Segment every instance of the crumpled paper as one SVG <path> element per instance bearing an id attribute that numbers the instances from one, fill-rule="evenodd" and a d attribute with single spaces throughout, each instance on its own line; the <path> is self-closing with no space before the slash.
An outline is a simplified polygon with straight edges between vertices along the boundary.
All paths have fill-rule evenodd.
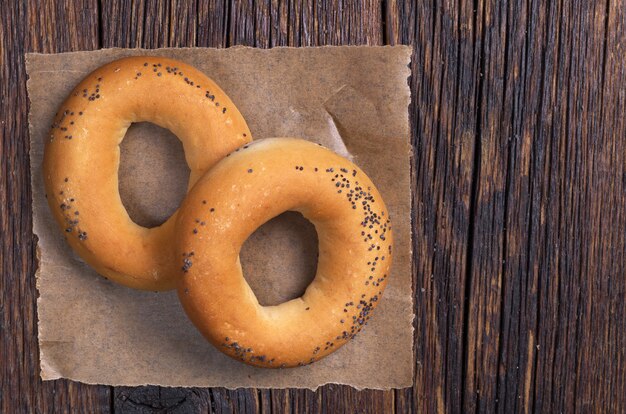
<path id="1" fill-rule="evenodd" d="M 413 297 L 411 285 L 411 257 L 410 140 L 408 116 L 410 47 L 344 47 L 255 49 L 251 48 L 209 49 L 115 49 L 47 55 L 27 54 L 34 231 L 38 237 L 39 268 L 37 275 L 41 377 L 45 380 L 65 378 L 94 384 L 284 388 L 293 387 L 314 389 L 326 383 L 348 384 L 358 388 L 386 389 L 412 386 L 413 373 Z M 71 90 L 88 72 L 119 57 L 144 54 L 167 56 L 193 64 L 217 82 L 241 110 L 255 138 L 293 136 L 318 142 L 349 158 L 363 168 L 379 188 L 390 211 L 394 227 L 394 262 L 386 291 L 368 326 L 352 341 L 328 357 L 309 366 L 290 369 L 264 369 L 247 366 L 220 353 L 201 336 L 185 315 L 174 292 L 156 293 L 128 289 L 103 279 L 72 252 L 52 217 L 45 200 L 41 167 L 44 141 L 55 112 Z M 148 123 L 131 126 L 121 147 L 120 190 L 125 205 L 134 221 L 146 226 L 157 225 L 177 208 L 185 192 L 189 171 L 184 160 L 181 144 L 170 132 Z M 241 256 L 245 277 L 263 305 L 275 304 L 301 295 L 315 273 L 317 242 L 314 227 L 297 213 L 288 212 L 262 226 L 244 245 Z"/>

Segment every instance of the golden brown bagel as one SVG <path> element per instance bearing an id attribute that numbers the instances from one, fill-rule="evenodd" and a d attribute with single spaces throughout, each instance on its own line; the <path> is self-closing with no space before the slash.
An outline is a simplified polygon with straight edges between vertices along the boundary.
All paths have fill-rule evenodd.
<path id="1" fill-rule="evenodd" d="M 265 367 L 289 367 L 309 364 L 335 351 L 358 333 L 370 317 L 384 290 L 391 265 L 392 235 L 389 214 L 380 194 L 366 174 L 349 161 L 322 147 L 306 141 L 289 138 L 264 139 L 247 145 L 218 163 L 198 181 L 182 203 L 177 220 L 177 259 L 183 275 L 179 280 L 178 294 L 186 313 L 206 338 L 227 355 L 253 365 Z M 302 297 L 274 306 L 261 306 L 244 278 L 238 257 L 242 244 L 262 224 L 287 210 L 299 211 L 315 225 L 319 240 L 319 257 L 316 276 Z"/>
<path id="2" fill-rule="evenodd" d="M 175 275 L 172 242 L 176 212 L 160 227 L 148 229 L 135 224 L 128 215 L 122 203 L 118 189 L 119 145 L 132 122 L 148 121 L 170 130 L 182 141 L 187 162 L 191 170 L 189 188 L 206 171 L 229 152 L 251 140 L 251 135 L 245 121 L 233 103 L 217 85 L 200 71 L 184 63 L 161 57 L 131 57 L 114 61 L 95 70 L 80 83 L 61 106 L 54 120 L 45 149 L 43 169 L 48 201 L 56 220 L 63 230 L 70 245 L 88 263 L 104 276 L 129 287 L 151 290 L 167 290 L 175 287 Z"/>

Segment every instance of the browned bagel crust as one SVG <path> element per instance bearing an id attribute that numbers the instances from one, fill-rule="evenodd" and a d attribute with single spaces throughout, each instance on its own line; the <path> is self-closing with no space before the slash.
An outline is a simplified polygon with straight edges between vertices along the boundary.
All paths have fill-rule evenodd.
<path id="1" fill-rule="evenodd" d="M 251 365 L 276 368 L 304 365 L 314 362 L 336 350 L 355 336 L 367 322 L 381 297 L 387 282 L 392 256 L 392 232 L 389 214 L 380 194 L 371 181 L 357 166 L 329 150 L 310 142 L 289 138 L 259 140 L 245 146 L 221 161 L 197 182 L 182 204 L 177 220 L 177 258 L 183 277 L 179 279 L 179 297 L 187 314 L 205 337 L 224 353 Z M 263 223 L 287 210 L 299 211 L 315 225 L 319 240 L 319 257 L 316 276 L 302 297 L 274 306 L 261 306 L 243 276 L 238 256 L 243 242 Z"/>
<path id="2" fill-rule="evenodd" d="M 244 119 L 232 102 L 216 84 L 200 71 L 182 62 L 160 57 L 129 57 L 106 64 L 87 76 L 71 93 L 57 113 L 45 146 L 43 169 L 48 201 L 53 214 L 72 248 L 88 263 L 104 276 L 129 287 L 151 290 L 166 290 L 176 287 L 172 243 L 176 212 L 160 227 L 148 229 L 135 224 L 129 217 L 121 201 L 118 188 L 119 145 L 131 123 L 148 121 L 170 130 L 182 141 L 187 162 L 191 170 L 189 187 L 222 157 L 252 139 Z"/>

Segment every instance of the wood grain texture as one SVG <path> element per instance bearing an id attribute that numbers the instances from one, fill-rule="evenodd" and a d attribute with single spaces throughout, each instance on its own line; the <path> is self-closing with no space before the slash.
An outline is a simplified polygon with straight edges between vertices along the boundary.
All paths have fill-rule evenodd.
<path id="1" fill-rule="evenodd" d="M 98 16 L 96 2 L 85 1 L 68 4 L 53 2 L 35 4 L 23 2 L 5 3 L 0 7 L 1 57 L 0 67 L 2 71 L 0 86 L 2 126 L 0 185 L 1 227 L 0 262 L 1 266 L 0 285 L 0 412 L 12 413 L 41 412 L 53 412 L 58 408 L 89 412 L 107 410 L 110 406 L 110 387 L 86 385 L 65 380 L 43 383 L 39 377 L 39 366 L 36 333 L 37 326 L 35 278 L 35 241 L 32 231 L 30 181 L 28 154 L 28 107 L 24 53 L 31 50 L 50 52 L 97 48 Z M 49 35 L 42 37 L 27 29 L 41 27 Z"/>
<path id="2" fill-rule="evenodd" d="M 297 412 L 622 412 L 626 411 L 626 155 L 626 0 L 534 0 L 314 1 L 279 0 L 71 1 L 4 1 L 0 7 L 0 156 L 0 267 L 0 412 L 155 412 L 275 413 Z M 40 381 L 36 332 L 35 245 L 30 214 L 26 78 L 23 53 L 87 50 L 103 47 L 282 46 L 352 45 L 413 44 L 411 117 L 415 158 L 413 167 L 414 289 L 416 296 L 416 375 L 414 388 L 390 391 L 358 391 L 346 386 L 328 385 L 316 390 L 277 390 L 91 386 L 64 380 L 47 382 Z"/>

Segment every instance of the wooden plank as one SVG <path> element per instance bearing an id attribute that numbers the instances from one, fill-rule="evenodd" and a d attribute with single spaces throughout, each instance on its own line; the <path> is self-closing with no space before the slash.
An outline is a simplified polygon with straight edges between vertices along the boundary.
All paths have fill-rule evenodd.
<path id="1" fill-rule="evenodd" d="M 128 413 L 164 412 L 171 413 L 206 413 L 214 411 L 211 407 L 211 396 L 207 390 L 195 388 L 174 388 L 150 386 L 145 386 L 141 387 L 115 387 L 115 394 L 113 408 L 113 412 Z"/>
<path id="2" fill-rule="evenodd" d="M 32 232 L 28 130 L 26 80 L 24 53 L 28 51 L 51 52 L 98 48 L 98 11 L 96 2 L 45 1 L 41 2 L 4 2 L 0 8 L 0 68 L 3 80 L 0 84 L 0 111 L 2 135 L 0 142 L 0 153 L 2 157 L 0 176 L 0 232 L 2 239 L 0 247 L 0 362 L 0 412 L 12 413 L 25 412 L 49 412 L 73 409 L 80 412 L 110 412 L 110 387 L 81 384 L 65 380 L 42 382 L 39 376 L 35 278 L 35 241 Z"/>
<path id="3" fill-rule="evenodd" d="M 322 388 L 320 406 L 321 404 L 321 411 L 330 413 L 341 412 L 345 410 L 349 407 L 349 409 L 359 413 L 390 413 L 394 412 L 395 397 L 393 391 L 366 390 L 358 391 L 350 387 L 332 384 L 334 385 L 327 385 Z"/>
<path id="4" fill-rule="evenodd" d="M 101 44 L 103 48 L 117 47 L 124 48 L 137 48 L 142 45 L 144 32 L 144 25 L 139 23 L 144 21 L 145 9 L 145 4 L 141 1 L 105 1 L 100 4 L 100 12 Z"/>
<path id="5" fill-rule="evenodd" d="M 465 388 L 465 411 L 542 412 L 603 411 L 623 405 L 624 393 L 609 385 L 620 376 L 607 361 L 623 361 L 625 350 L 616 348 L 616 340 L 608 341 L 612 327 L 626 325 L 622 312 L 610 318 L 609 305 L 617 303 L 621 290 L 611 291 L 610 274 L 615 272 L 618 258 L 610 253 L 623 244 L 603 217 L 623 220 L 624 194 L 613 183 L 622 178 L 623 162 L 612 153 L 623 155 L 624 130 L 620 135 L 606 135 L 600 119 L 605 105 L 602 94 L 606 68 L 606 40 L 616 34 L 608 32 L 607 10 L 612 10 L 609 3 L 576 1 L 512 3 L 486 2 L 483 17 L 485 28 L 482 100 L 479 116 L 480 158 L 472 255 L 467 354 L 469 354 Z M 609 210 L 604 209 L 603 194 L 613 201 Z M 604 117 L 610 125 L 616 118 Z"/>
<path id="6" fill-rule="evenodd" d="M 231 46 L 238 45 L 255 47 L 255 19 L 256 15 L 255 10 L 255 2 L 251 0 L 239 1 L 231 3 L 228 30 L 228 44 Z M 262 33 L 263 38 L 267 37 Z"/>
<path id="7" fill-rule="evenodd" d="M 215 414 L 238 413 L 244 413 L 248 414 L 257 413 L 260 411 L 260 404 L 257 392 L 253 389 L 244 389 L 230 390 L 222 388 L 213 388 L 210 391 L 213 402 L 212 406 L 212 410 Z"/>
<path id="8" fill-rule="evenodd" d="M 270 5 L 269 9 L 270 13 L 269 30 L 269 37 L 270 43 L 269 47 L 282 46 L 287 46 L 288 42 L 290 14 L 289 2 L 286 0 L 270 0 Z"/>
<path id="9" fill-rule="evenodd" d="M 197 0 L 173 0 L 171 3 L 170 22 L 171 20 L 170 28 L 169 47 L 191 47 L 197 45 L 197 34 L 198 4 Z"/>
<path id="10" fill-rule="evenodd" d="M 204 47 L 226 47 L 228 35 L 227 30 L 228 26 L 229 6 L 229 2 L 225 0 L 198 0 L 197 11 L 198 16 L 197 39 L 197 46 Z"/>
<path id="11" fill-rule="evenodd" d="M 466 363 L 464 395 L 464 409 L 485 412 L 493 411 L 496 404 L 495 394 L 499 343 L 498 331 L 500 322 L 502 283 L 501 272 L 504 261 L 503 255 L 505 234 L 504 217 L 507 213 L 506 209 L 508 177 L 506 172 L 508 136 L 499 136 L 510 124 L 510 114 L 504 114 L 505 77 L 507 73 L 505 44 L 507 39 L 507 4 L 487 1 L 476 18 L 482 22 L 481 61 L 479 91 L 480 107 L 477 116 L 477 154 L 475 191 L 473 195 L 475 210 L 471 248 L 468 253 L 471 260 L 467 282 L 470 289 L 467 293 L 469 297 L 465 347 Z"/>
<path id="12" fill-rule="evenodd" d="M 408 43 L 414 45 L 411 86 L 413 92 L 412 103 L 413 139 L 415 151 L 414 188 L 415 263 L 416 321 L 416 379 L 413 396 L 406 392 L 396 392 L 397 407 L 416 406 L 419 412 L 461 412 L 463 404 L 464 329 L 467 301 L 468 253 L 471 249 L 472 218 L 475 208 L 472 197 L 473 173 L 477 160 L 475 151 L 477 131 L 476 113 L 481 104 L 479 95 L 483 23 L 480 19 L 482 4 L 452 1 L 391 1 L 386 9 L 386 36 L 391 43 Z"/>
<path id="13" fill-rule="evenodd" d="M 592 336 L 592 341 L 580 353 L 573 369 L 579 372 L 591 374 L 589 380 L 583 375 L 579 375 L 576 385 L 571 391 L 577 394 L 585 380 L 590 385 L 581 398 L 576 400 L 576 411 L 586 410 L 586 403 L 592 395 L 593 406 L 604 412 L 626 412 L 626 336 L 623 329 L 626 324 L 626 284 L 624 280 L 626 241 L 624 237 L 626 226 L 626 116 L 626 64 L 624 58 L 626 50 L 626 0 L 607 0 L 606 37 L 601 95 L 600 121 L 603 127 L 598 154 L 595 159 L 611 166 L 595 170 L 595 181 L 601 183 L 597 193 L 601 197 L 597 205 L 602 214 L 599 221 L 600 227 L 599 236 L 594 245 L 602 247 L 601 267 L 596 270 L 597 274 L 606 276 L 601 279 L 597 278 L 589 299 L 591 303 L 599 303 L 600 307 L 591 322 L 591 326 L 600 326 L 601 335 Z M 594 382 L 601 389 L 594 393 Z M 585 358 L 589 354 L 593 358 Z"/>
<path id="14" fill-rule="evenodd" d="M 562 384 L 558 380 L 543 392 L 546 401 L 550 391 L 564 390 L 562 401 L 554 401 L 553 406 L 574 407 L 576 411 L 626 412 L 626 338 L 623 331 L 626 324 L 625 242 L 626 216 L 626 124 L 624 118 L 626 111 L 626 4 L 623 0 L 611 0 L 606 2 L 590 4 L 581 1 L 573 12 L 579 22 L 573 34 L 581 57 L 571 69 L 577 73 L 568 80 L 569 98 L 567 107 L 569 112 L 569 130 L 562 133 L 563 140 L 568 138 L 568 151 L 573 159 L 562 174 L 568 178 L 565 191 L 574 206 L 578 197 L 579 208 L 571 208 L 566 203 L 562 211 L 567 213 L 567 219 L 560 230 L 562 240 L 567 241 L 573 234 L 576 240 L 561 253 L 565 257 L 578 255 L 572 276 L 567 268 L 561 277 L 565 280 L 559 294 L 569 320 L 560 321 L 561 341 L 568 345 L 563 356 L 567 363 L 560 372 L 554 372 L 553 377 L 557 379 L 576 371 L 575 382 Z M 578 307 L 570 301 L 575 294 L 579 294 Z M 572 355 L 570 341 L 575 344 L 576 353 Z M 571 173 L 578 170 L 579 177 Z M 537 389 L 545 385 L 538 382 Z"/>

